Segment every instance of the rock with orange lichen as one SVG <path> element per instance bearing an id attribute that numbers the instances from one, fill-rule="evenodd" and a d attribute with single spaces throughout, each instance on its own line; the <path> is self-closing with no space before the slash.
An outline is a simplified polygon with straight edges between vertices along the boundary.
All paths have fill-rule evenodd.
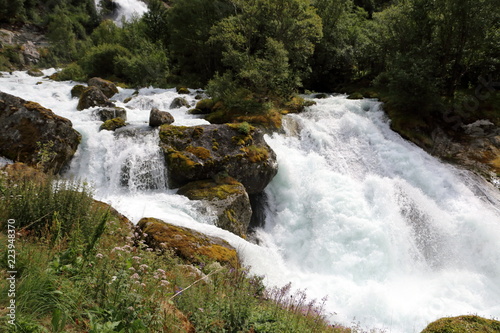
<path id="1" fill-rule="evenodd" d="M 204 125 L 191 127 L 167 125 L 160 126 L 160 145 L 164 153 L 171 186 L 178 187 L 186 184 L 192 181 L 203 180 L 212 178 L 220 172 L 225 172 L 239 182 L 243 184 L 248 194 L 261 193 L 277 172 L 276 154 L 264 140 L 263 132 L 247 123 L 238 123 L 215 125 Z"/>
<path id="2" fill-rule="evenodd" d="M 231 245 L 221 238 L 209 236 L 188 228 L 176 226 L 154 218 L 142 218 L 136 226 L 144 233 L 147 234 L 146 239 L 147 244 L 155 248 L 164 248 L 171 249 L 175 254 L 191 263 L 197 263 L 209 261 L 215 261 L 235 267 L 239 266 L 239 261 L 237 251 Z"/>
<path id="3" fill-rule="evenodd" d="M 38 167 L 46 172 L 59 173 L 69 162 L 76 151 L 81 139 L 81 135 L 73 129 L 71 121 L 55 114 L 50 110 L 37 103 L 25 100 L 0 91 L 0 155 L 19 162 Z"/>

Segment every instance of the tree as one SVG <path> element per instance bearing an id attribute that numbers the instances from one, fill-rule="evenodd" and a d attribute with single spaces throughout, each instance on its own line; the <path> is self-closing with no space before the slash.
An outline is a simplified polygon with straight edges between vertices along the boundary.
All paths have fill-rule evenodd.
<path id="1" fill-rule="evenodd" d="M 223 67 L 221 62 L 222 54 L 221 50 L 212 43 L 208 43 L 212 26 L 231 14 L 234 8 L 228 0 L 176 0 L 174 5 L 168 12 L 169 41 L 168 46 L 176 73 L 179 78 L 187 84 L 203 86 L 214 76 L 217 71 L 222 71 Z"/>
<path id="2" fill-rule="evenodd" d="M 353 4 L 352 0 L 317 0 L 313 3 L 323 23 L 323 37 L 316 46 L 315 52 L 311 60 L 312 74 L 308 82 L 308 87 L 320 91 L 328 91 L 335 90 L 338 85 L 354 80 L 359 70 L 359 63 L 364 54 L 366 41 L 365 34 L 365 27 L 367 23 L 367 15 L 365 11 Z"/>
<path id="3" fill-rule="evenodd" d="M 314 45 L 322 37 L 321 20 L 311 5 L 310 1 L 304 0 L 253 0 L 249 1 L 241 0 L 233 0 L 235 13 L 216 24 L 211 31 L 212 36 L 210 42 L 220 46 L 223 51 L 223 64 L 227 67 L 227 71 L 240 87 L 247 89 L 261 98 L 272 96 L 283 98 L 289 98 L 302 83 L 303 78 L 308 74 L 310 69 L 308 60 L 314 51 Z"/>
<path id="4" fill-rule="evenodd" d="M 159 0 L 150 0 L 148 6 L 148 10 L 141 19 L 145 22 L 146 28 L 146 33 L 149 38 L 154 42 L 163 42 L 166 46 L 166 40 L 168 32 L 167 25 L 167 10 L 163 2 Z"/>

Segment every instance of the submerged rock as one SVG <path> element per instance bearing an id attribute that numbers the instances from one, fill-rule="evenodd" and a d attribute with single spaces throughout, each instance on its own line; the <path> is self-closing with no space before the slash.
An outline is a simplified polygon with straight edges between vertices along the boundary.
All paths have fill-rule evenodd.
<path id="1" fill-rule="evenodd" d="M 217 221 L 216 225 L 220 228 L 227 230 L 241 237 L 246 237 L 247 232 L 252 215 L 252 211 L 249 198 L 244 186 L 231 177 L 226 177 L 217 181 L 209 180 L 205 180 L 192 182 L 180 188 L 177 193 L 187 197 L 191 200 L 201 200 L 211 209 L 217 214 Z"/>
<path id="2" fill-rule="evenodd" d="M 50 110 L 37 103 L 29 101 L 4 93 L 0 91 L 0 154 L 14 161 L 22 162 L 32 166 L 37 166 L 47 172 L 59 173 L 70 161 L 76 150 L 81 139 L 81 135 L 73 129 L 71 121 L 55 114 Z"/>
<path id="3" fill-rule="evenodd" d="M 142 232 L 146 234 L 146 243 L 153 248 L 165 249 L 165 248 L 173 250 L 178 256 L 192 263 L 197 263 L 202 262 L 206 259 L 228 264 L 234 267 L 239 266 L 239 260 L 236 250 L 231 245 L 221 238 L 205 235 L 191 229 L 172 225 L 158 219 L 152 218 L 144 218 L 139 221 L 137 226 Z"/>
<path id="4" fill-rule="evenodd" d="M 156 108 L 152 108 L 150 112 L 149 122 L 149 126 L 153 127 L 157 127 L 166 124 L 171 124 L 175 121 L 174 118 L 169 112 L 165 111 L 160 111 L 160 110 Z"/>
<path id="5" fill-rule="evenodd" d="M 192 181 L 209 179 L 223 171 L 244 185 L 248 194 L 260 193 L 277 173 L 277 167 L 276 155 L 265 141 L 262 132 L 246 123 L 238 124 L 206 125 L 191 127 L 163 125 L 160 130 L 160 145 L 164 153 L 169 175 L 169 180 L 174 187 L 182 186 Z"/>

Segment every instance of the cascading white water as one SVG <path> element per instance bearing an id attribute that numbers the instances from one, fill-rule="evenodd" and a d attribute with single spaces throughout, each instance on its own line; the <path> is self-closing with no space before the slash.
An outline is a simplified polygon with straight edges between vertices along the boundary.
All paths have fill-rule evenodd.
<path id="1" fill-rule="evenodd" d="M 466 186 L 456 170 L 439 162 L 391 131 L 378 103 L 366 100 L 352 102 L 340 96 L 321 100 L 307 113 L 289 116 L 285 135 L 275 135 L 267 141 L 277 153 L 280 168 L 277 176 L 266 190 L 269 201 L 269 211 L 263 237 L 271 246 L 277 248 L 292 272 L 296 272 L 296 284 L 330 296 L 331 308 L 338 314 L 334 317 L 343 322 L 360 321 L 363 326 L 384 328 L 392 332 L 411 332 L 421 330 L 427 321 L 442 316 L 475 313 L 487 316 L 500 316 L 500 221 L 498 192 L 484 184 L 475 183 L 488 198 L 480 199 Z"/>
<path id="2" fill-rule="evenodd" d="M 386 329 L 391 332 L 419 332 L 429 322 L 443 316 L 476 313 L 485 317 L 500 316 L 500 225 L 498 192 L 463 172 L 442 164 L 391 131 L 378 103 L 369 100 L 351 101 L 341 96 L 319 100 L 307 113 L 287 116 L 285 120 L 286 134 L 275 134 L 266 138 L 279 157 L 279 172 L 266 190 L 268 201 L 266 226 L 257 232 L 261 244 L 257 246 L 213 225 L 213 217 L 202 213 L 198 206 L 166 187 L 162 156 L 158 148 L 157 132 L 146 125 L 151 107 L 166 109 L 178 94 L 174 90 L 142 89 L 137 97 L 125 105 L 123 101 L 133 90 L 122 90 L 114 98 L 118 105 L 127 108 L 129 126 L 115 133 L 98 130 L 100 123 L 93 115 L 93 109 L 76 111 L 77 99 L 71 99 L 70 90 L 75 83 L 33 78 L 20 71 L 0 78 L 0 90 L 37 102 L 72 121 L 83 138 L 66 176 L 84 179 L 93 184 L 97 198 L 110 203 L 134 222 L 145 216 L 155 217 L 225 239 L 238 249 L 245 264 L 250 265 L 253 273 L 265 275 L 268 285 L 282 285 L 291 281 L 296 288 L 307 288 L 310 297 L 329 296 L 328 308 L 332 320 L 348 325 L 359 321 L 363 327 Z M 195 125 L 207 122 L 186 114 L 187 108 L 168 110 L 174 115 L 177 125 Z M 184 95 L 192 105 L 194 97 Z"/>
<path id="3" fill-rule="evenodd" d="M 113 0 L 117 7 L 116 13 L 114 13 L 113 17 L 115 21 L 119 24 L 122 19 L 129 21 L 135 17 L 140 17 L 147 12 L 148 8 L 146 3 L 142 1 L 138 0 Z M 99 8 L 101 0 L 95 0 L 96 7 Z"/>

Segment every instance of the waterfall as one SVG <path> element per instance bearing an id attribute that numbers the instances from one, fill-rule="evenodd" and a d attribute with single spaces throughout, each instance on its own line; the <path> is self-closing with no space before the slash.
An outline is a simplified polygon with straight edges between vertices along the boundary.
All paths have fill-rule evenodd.
<path id="1" fill-rule="evenodd" d="M 388 120 L 375 100 L 348 100 L 343 95 L 316 100 L 317 104 L 304 113 L 285 116 L 283 133 L 266 136 L 266 140 L 277 154 L 280 171 L 265 190 L 264 226 L 257 228 L 258 246 L 214 226 L 213 217 L 203 211 L 200 206 L 166 187 L 164 161 L 158 146 L 157 130 L 149 128 L 147 122 L 151 108 L 167 109 L 174 98 L 179 96 L 174 89 L 143 89 L 128 104 L 123 101 L 134 93 L 132 89 L 122 89 L 114 98 L 117 105 L 127 110 L 128 126 L 115 132 L 99 131 L 100 123 L 93 114 L 93 109 L 76 111 L 77 99 L 71 99 L 70 89 L 75 83 L 29 77 L 24 71 L 0 76 L 0 90 L 38 103 L 69 119 L 82 135 L 82 141 L 66 175 L 88 181 L 94 188 L 96 198 L 109 203 L 135 223 L 145 215 L 226 239 L 240 252 L 242 260 L 254 274 L 265 275 L 265 284 L 282 286 L 290 281 L 295 288 L 306 289 L 308 296 L 319 299 L 328 295 L 327 309 L 331 321 L 349 325 L 354 322 L 367 329 L 375 328 L 395 332 L 420 332 L 429 322 L 441 317 L 474 313 L 486 317 L 500 317 L 500 211 L 500 200 L 498 190 L 467 172 L 442 163 L 390 130 Z M 187 107 L 170 110 L 176 119 L 174 125 L 192 126 L 207 123 L 203 119 L 187 114 Z M 193 95 L 183 95 L 192 106 L 195 102 Z M 45 70 L 49 76 L 54 70 Z"/>
<path id="2" fill-rule="evenodd" d="M 116 7 L 115 11 L 111 15 L 114 21 L 118 24 L 120 24 L 121 20 L 129 21 L 135 17 L 140 17 L 149 10 L 146 3 L 142 1 L 138 0 L 112 0 L 112 1 Z M 96 7 L 100 9 L 100 4 L 101 0 L 95 0 Z"/>
<path id="3" fill-rule="evenodd" d="M 487 317 L 500 315 L 500 220 L 498 191 L 490 185 L 471 178 L 468 173 L 443 164 L 390 130 L 389 123 L 377 102 L 368 100 L 351 101 L 342 96 L 320 100 L 306 113 L 289 116 L 285 123 L 286 135 L 276 134 L 267 140 L 278 156 L 279 172 L 266 191 L 269 202 L 266 225 L 262 232 L 263 244 L 277 249 L 295 276 L 290 279 L 316 293 L 329 294 L 334 318 L 343 322 L 359 321 L 366 327 L 375 327 L 393 332 L 419 332 L 428 321 L 443 316 L 476 313 Z"/>

